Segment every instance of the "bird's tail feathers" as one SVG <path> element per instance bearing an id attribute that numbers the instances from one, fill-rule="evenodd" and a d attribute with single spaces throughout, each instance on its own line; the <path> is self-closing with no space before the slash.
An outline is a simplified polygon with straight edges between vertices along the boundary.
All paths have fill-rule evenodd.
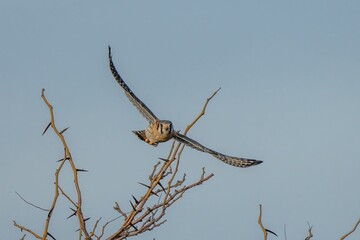
<path id="1" fill-rule="evenodd" d="M 142 130 L 138 131 L 132 131 L 140 140 L 145 141 L 146 137 L 145 130 Z"/>

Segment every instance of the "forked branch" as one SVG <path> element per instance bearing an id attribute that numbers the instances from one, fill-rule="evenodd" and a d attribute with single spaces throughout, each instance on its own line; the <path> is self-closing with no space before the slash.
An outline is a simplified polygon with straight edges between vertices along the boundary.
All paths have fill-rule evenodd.
<path id="1" fill-rule="evenodd" d="M 79 227 L 79 239 L 101 239 L 104 235 L 106 226 L 119 218 L 123 218 L 124 220 L 120 228 L 107 239 L 123 239 L 127 237 L 134 236 L 153 229 L 161 225 L 167 221 L 163 219 L 167 209 L 180 199 L 187 190 L 200 185 L 211 178 L 213 174 L 206 175 L 204 167 L 198 180 L 185 186 L 186 178 L 186 173 L 178 179 L 177 175 L 179 168 L 182 150 L 185 148 L 179 143 L 175 145 L 175 141 L 173 144 L 167 158 L 155 165 L 149 177 L 149 184 L 143 184 L 147 189 L 144 195 L 139 198 L 132 196 L 133 201 L 130 201 L 131 211 L 126 214 L 116 202 L 115 210 L 119 212 L 120 216 L 105 223 L 97 234 L 97 229 L 99 225 L 101 218 L 96 221 L 91 231 L 89 233 L 85 223 L 88 218 L 84 218 L 82 208 L 82 198 L 78 178 L 78 172 L 84 170 L 76 168 L 69 149 L 63 134 L 68 128 L 60 131 L 56 128 L 53 107 L 45 97 L 43 88 L 41 96 L 49 110 L 50 117 L 50 121 L 43 133 L 43 134 L 51 127 L 59 139 L 60 139 L 64 149 L 64 156 L 58 161 L 59 165 L 55 171 L 54 194 L 49 210 L 45 209 L 48 213 L 46 218 L 42 235 L 37 233 L 30 229 L 20 225 L 14 221 L 14 226 L 30 234 L 37 239 L 47 239 L 48 237 L 55 239 L 49 232 L 50 223 L 60 194 L 73 206 L 69 208 L 74 212 L 70 216 L 77 216 Z M 66 163 L 70 164 L 73 173 L 74 185 L 76 192 L 76 200 L 72 199 L 60 186 L 59 174 Z M 201 112 L 191 124 L 186 128 L 185 133 L 204 115 L 207 104 L 219 90 L 218 88 L 207 100 Z M 35 204 L 30 203 L 24 199 L 19 195 L 26 203 L 38 208 Z M 175 162 L 174 168 L 171 164 Z M 167 182 L 167 185 L 161 182 Z"/>
<path id="2" fill-rule="evenodd" d="M 50 116 L 50 124 L 48 125 L 43 133 L 44 134 L 50 126 L 61 141 L 64 149 L 64 153 L 63 158 L 59 161 L 59 165 L 55 172 L 55 176 L 54 189 L 55 187 L 54 195 L 50 209 L 48 210 L 48 214 L 46 218 L 42 236 L 25 227 L 18 224 L 14 221 L 14 226 L 21 230 L 29 233 L 38 239 L 45 239 L 49 236 L 53 238 L 49 231 L 49 227 L 52 215 L 55 209 L 59 195 L 59 188 L 62 193 L 72 204 L 76 206 L 75 214 L 78 219 L 80 229 L 79 234 L 79 239 L 84 235 L 85 239 L 90 239 L 90 237 L 85 224 L 86 219 L 84 219 L 82 209 L 82 200 L 80 188 L 78 178 L 78 171 L 75 165 L 63 134 L 68 128 L 61 131 L 58 130 L 55 123 L 53 108 L 52 106 L 46 98 L 44 94 L 44 90 L 43 88 L 41 96 L 49 110 Z M 59 174 L 63 166 L 67 161 L 70 165 L 73 173 L 74 183 L 76 191 L 77 199 L 77 204 L 67 196 L 64 192 L 59 186 Z"/>
<path id="3" fill-rule="evenodd" d="M 308 235 L 305 239 L 305 240 L 309 240 L 313 237 L 312 230 L 312 225 L 311 227 L 309 223 L 308 222 L 308 227 L 309 227 L 308 231 Z"/>
<path id="4" fill-rule="evenodd" d="M 128 237 L 137 235 L 143 232 L 148 231 L 163 224 L 166 220 L 163 219 L 167 209 L 178 200 L 180 199 L 187 190 L 199 185 L 213 177 L 213 174 L 205 175 L 205 170 L 203 169 L 199 180 L 187 186 L 184 185 L 186 178 L 186 174 L 184 174 L 182 178 L 175 180 L 178 172 L 182 151 L 185 146 L 174 142 L 167 157 L 160 166 L 160 162 L 155 165 L 153 170 L 149 177 L 149 184 L 141 184 L 147 187 L 147 190 L 143 196 L 135 200 L 135 203 L 131 203 L 131 210 L 127 215 L 117 204 L 116 209 L 125 219 L 120 228 L 113 234 L 106 239 L 124 239 Z M 184 132 L 185 136 L 189 130 L 205 113 L 206 108 L 209 102 L 216 94 L 220 89 L 219 87 L 206 101 L 200 113 Z M 157 199 L 157 203 L 148 206 L 152 199 Z M 160 181 L 167 181 L 167 185 L 163 185 Z M 175 168 L 171 167 L 175 161 Z"/>

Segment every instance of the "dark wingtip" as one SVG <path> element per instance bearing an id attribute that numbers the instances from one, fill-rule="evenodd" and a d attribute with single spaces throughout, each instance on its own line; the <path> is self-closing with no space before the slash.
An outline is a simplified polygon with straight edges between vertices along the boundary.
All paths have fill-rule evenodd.
<path id="1" fill-rule="evenodd" d="M 264 162 L 262 160 L 250 159 L 246 159 L 249 161 L 245 162 L 247 163 L 239 167 L 241 167 L 246 168 L 258 165 Z"/>
<path id="2" fill-rule="evenodd" d="M 112 46 L 108 45 L 108 57 L 111 59 L 112 58 L 111 53 L 111 47 Z"/>
<path id="3" fill-rule="evenodd" d="M 250 166 L 249 164 L 249 168 L 251 166 L 255 166 L 260 164 L 264 162 L 260 160 L 254 160 Z"/>

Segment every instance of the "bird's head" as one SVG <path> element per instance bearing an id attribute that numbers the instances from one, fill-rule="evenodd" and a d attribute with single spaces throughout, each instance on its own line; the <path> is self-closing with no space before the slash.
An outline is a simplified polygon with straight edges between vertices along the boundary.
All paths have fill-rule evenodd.
<path id="1" fill-rule="evenodd" d="M 160 120 L 158 126 L 157 131 L 162 135 L 167 135 L 173 132 L 174 131 L 173 129 L 173 125 L 171 121 L 165 120 Z"/>

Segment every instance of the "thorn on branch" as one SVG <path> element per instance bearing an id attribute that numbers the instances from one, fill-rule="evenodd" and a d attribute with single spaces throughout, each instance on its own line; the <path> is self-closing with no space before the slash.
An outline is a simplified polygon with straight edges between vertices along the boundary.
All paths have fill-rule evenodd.
<path id="1" fill-rule="evenodd" d="M 162 189 L 164 192 L 165 194 L 166 192 L 166 191 L 164 187 L 163 186 L 159 180 L 158 184 Z"/>
<path id="2" fill-rule="evenodd" d="M 154 211 L 149 207 L 147 207 L 147 210 L 151 213 Z"/>
<path id="3" fill-rule="evenodd" d="M 136 209 L 132 202 L 130 201 L 129 201 L 132 207 L 133 211 L 136 211 Z"/>
<path id="4" fill-rule="evenodd" d="M 137 205 L 138 203 L 139 205 L 139 202 L 132 194 L 132 197 Z"/>
<path id="5" fill-rule="evenodd" d="M 158 158 L 161 160 L 165 162 L 168 162 L 170 160 L 163 158 Z"/>
<path id="6" fill-rule="evenodd" d="M 30 233 L 32 235 L 37 239 L 39 239 L 43 238 L 31 230 L 27 228 L 17 224 L 16 221 L 13 221 L 14 226 L 20 229 L 21 232 L 25 231 L 26 232 Z M 24 239 L 26 235 L 27 234 L 25 234 L 22 239 Z"/>
<path id="7" fill-rule="evenodd" d="M 48 218 L 50 218 L 54 209 L 55 208 L 51 208 L 48 214 Z"/>
<path id="8" fill-rule="evenodd" d="M 50 122 L 45 129 L 42 134 L 42 136 L 43 136 L 51 125 L 51 122 Z"/>
<path id="9" fill-rule="evenodd" d="M 58 162 L 64 161 L 64 158 L 62 158 L 58 160 L 56 161 Z M 65 160 L 69 160 L 70 158 L 71 157 L 66 157 Z"/>
<path id="10" fill-rule="evenodd" d="M 82 202 L 81 193 L 78 181 L 77 173 L 75 165 L 71 157 L 70 151 L 68 147 L 65 139 L 62 134 L 70 127 L 68 127 L 59 132 L 55 125 L 55 120 L 54 115 L 53 108 L 49 101 L 46 98 L 44 94 L 45 89 L 42 89 L 41 97 L 46 105 L 48 107 L 51 121 L 51 125 L 54 131 L 57 136 L 61 141 L 64 149 L 64 157 L 60 165 L 55 173 L 55 192 L 52 203 L 51 208 L 48 215 L 43 232 L 44 232 L 44 237 L 36 237 L 39 239 L 44 239 L 48 230 L 51 217 L 54 209 L 57 203 L 58 197 L 59 196 L 58 191 L 58 187 L 62 193 L 76 208 L 76 210 L 72 210 L 75 212 L 69 218 L 74 215 L 78 215 L 78 221 L 81 229 L 80 238 L 84 235 L 85 239 L 91 239 L 85 225 L 83 214 L 81 208 Z M 67 156 L 69 161 L 73 172 L 73 178 L 77 196 L 78 202 L 77 205 L 62 191 L 58 184 L 59 174 L 66 159 Z"/>
<path id="11" fill-rule="evenodd" d="M 138 182 L 139 184 L 148 188 L 149 189 L 151 189 L 151 187 L 145 184 Z M 152 191 L 151 192 L 151 193 L 159 197 L 158 194 Z"/>
<path id="12" fill-rule="evenodd" d="M 89 220 L 91 218 L 89 217 L 87 218 L 85 218 L 84 221 L 85 222 Z"/>
<path id="13" fill-rule="evenodd" d="M 72 217 L 75 216 L 77 211 L 74 209 L 70 207 L 70 209 L 74 212 L 69 216 L 66 218 L 68 219 Z"/>
<path id="14" fill-rule="evenodd" d="M 183 175 L 182 179 L 178 180 L 177 179 L 178 168 L 181 151 L 178 150 L 184 145 L 178 144 L 175 146 L 174 142 L 167 159 L 159 158 L 164 163 L 158 168 L 159 163 L 155 164 L 153 171 L 150 175 L 149 179 L 150 181 L 149 185 L 137 182 L 148 189 L 141 198 L 139 203 L 136 207 L 142 209 L 138 210 L 129 212 L 124 222 L 118 230 L 107 238 L 110 239 L 125 239 L 129 237 L 137 235 L 146 231 L 150 231 L 155 228 L 163 224 L 167 220 L 162 220 L 166 213 L 166 210 L 175 202 L 182 197 L 185 192 L 191 188 L 199 185 L 211 178 L 214 175 L 205 176 L 205 171 L 203 170 L 200 180 L 188 186 L 181 186 L 185 183 L 186 174 Z M 192 124 L 188 126 L 186 132 L 191 128 L 200 117 L 204 114 L 207 104 L 219 89 L 207 100 L 207 101 L 202 111 Z M 156 195 L 159 201 L 152 206 L 148 206 L 148 202 L 152 195 Z M 170 175 L 170 178 L 164 186 L 160 183 L 168 175 Z M 175 156 L 177 156 L 176 160 L 176 164 L 173 171 L 171 164 L 175 161 Z M 112 67 L 111 54 L 109 51 L 109 57 L 110 67 Z M 113 208 L 123 214 L 118 205 Z M 139 214 L 137 213 L 143 209 L 147 209 Z M 162 191 L 166 192 L 163 197 Z M 133 205 L 132 200 L 129 202 Z"/>
<path id="15" fill-rule="evenodd" d="M 51 237 L 52 239 L 56 240 L 56 238 L 48 232 L 47 231 L 47 235 Z"/>
<path id="16" fill-rule="evenodd" d="M 274 232 L 268 229 L 264 229 L 267 231 L 265 232 L 268 232 L 276 236 L 277 237 L 279 236 Z"/>
<path id="17" fill-rule="evenodd" d="M 77 172 L 88 172 L 88 170 L 84 169 L 76 169 Z"/>
<path id="18" fill-rule="evenodd" d="M 263 232 L 264 238 L 264 240 L 268 239 L 267 238 L 267 233 L 269 232 L 275 235 L 276 237 L 277 235 L 275 233 L 265 228 L 262 223 L 262 206 L 263 205 L 259 204 L 260 211 L 259 212 L 258 223 Z"/>
<path id="19" fill-rule="evenodd" d="M 135 227 L 135 224 L 134 226 L 131 222 L 130 225 L 132 227 L 137 231 L 139 230 Z"/>
<path id="20" fill-rule="evenodd" d="M 59 132 L 61 135 L 67 130 L 70 128 L 68 127 Z"/>

